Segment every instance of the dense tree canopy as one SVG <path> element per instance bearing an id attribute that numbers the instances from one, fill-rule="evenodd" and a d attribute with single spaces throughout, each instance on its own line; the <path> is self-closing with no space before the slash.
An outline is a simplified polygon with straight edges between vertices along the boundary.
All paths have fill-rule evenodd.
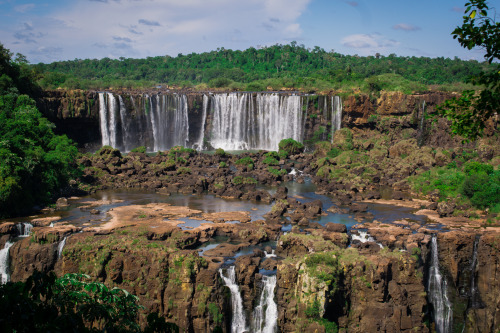
<path id="1" fill-rule="evenodd" d="M 399 57 L 393 54 L 385 57 L 378 55 L 365 57 L 344 55 L 317 47 L 310 49 L 293 42 L 288 45 L 276 45 L 257 49 L 252 47 L 243 51 L 219 48 L 215 51 L 197 54 L 193 53 L 187 55 L 150 57 L 143 59 L 122 58 L 114 60 L 106 58 L 100 60 L 80 59 L 36 65 L 36 70 L 43 76 L 40 81 L 43 86 L 49 88 L 65 87 L 72 88 L 135 87 L 142 81 L 145 85 L 160 84 L 174 84 L 184 86 L 204 84 L 210 87 L 227 87 L 240 90 L 265 90 L 267 84 L 277 88 L 306 88 L 310 87 L 336 89 L 351 85 L 368 85 L 367 78 L 376 81 L 379 75 L 392 75 L 396 78 L 414 84 L 407 86 L 409 90 L 427 89 L 427 85 L 448 84 L 462 82 L 471 75 L 477 75 L 490 65 L 473 61 L 463 61 L 457 58 L 453 59 L 418 57 Z"/>
<path id="2" fill-rule="evenodd" d="M 10 53 L 0 45 L 1 80 L 3 84 L 0 89 L 0 218 L 28 212 L 36 204 L 46 203 L 56 195 L 60 188 L 64 186 L 71 177 L 76 176 L 77 170 L 74 163 L 77 153 L 76 146 L 65 136 L 58 136 L 53 133 L 54 125 L 44 118 L 36 107 L 35 102 L 31 97 L 19 92 L 32 93 L 37 90 L 28 71 L 23 70 L 18 64 L 12 61 Z"/>

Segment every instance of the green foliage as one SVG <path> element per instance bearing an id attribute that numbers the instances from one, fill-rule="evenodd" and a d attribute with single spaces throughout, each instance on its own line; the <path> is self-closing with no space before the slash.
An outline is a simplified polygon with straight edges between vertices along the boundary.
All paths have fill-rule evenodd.
<path id="1" fill-rule="evenodd" d="M 303 152 L 304 152 L 304 145 L 301 143 L 291 138 L 287 138 L 289 139 L 284 139 L 279 142 L 279 152 L 286 152 L 288 156 L 293 155 L 299 154 Z"/>
<path id="2" fill-rule="evenodd" d="M 223 161 L 219 163 L 219 168 L 227 168 L 228 167 L 226 162 L 223 162 Z"/>
<path id="3" fill-rule="evenodd" d="M 75 160 L 78 152 L 74 143 L 65 136 L 56 136 L 52 130 L 54 126 L 42 116 L 35 106 L 35 102 L 26 95 L 10 95 L 0 96 L 0 140 L 0 218 L 23 213 L 30 210 L 33 205 L 48 202 L 56 195 L 60 188 L 66 185 L 69 179 L 78 176 L 79 170 L 75 165 Z"/>
<path id="4" fill-rule="evenodd" d="M 287 173 L 285 169 L 275 168 L 270 166 L 267 170 L 273 175 L 276 177 L 278 177 L 286 175 Z"/>
<path id="5" fill-rule="evenodd" d="M 179 167 L 176 172 L 177 172 L 178 176 L 180 174 L 189 174 L 191 173 L 191 169 L 188 167 Z"/>
<path id="6" fill-rule="evenodd" d="M 134 148 L 129 152 L 145 153 L 146 153 L 146 147 L 144 146 L 140 146 L 135 148 Z"/>
<path id="7" fill-rule="evenodd" d="M 487 66 L 476 61 L 463 61 L 456 59 L 418 57 L 398 57 L 392 54 L 386 57 L 343 55 L 332 51 L 328 52 L 319 47 L 309 49 L 292 41 L 288 46 L 279 44 L 257 49 L 252 47 L 244 51 L 219 48 L 214 51 L 197 54 L 193 53 L 186 55 L 149 57 L 145 59 L 114 59 L 104 58 L 99 60 L 79 59 L 37 65 L 31 68 L 41 73 L 39 82 L 43 87 L 54 89 L 60 87 L 71 89 L 102 89 L 111 87 L 144 88 L 153 86 L 157 83 L 164 83 L 181 87 L 194 87 L 200 91 L 209 87 L 234 90 L 265 91 L 269 87 L 274 90 L 285 88 L 300 89 L 304 91 L 323 91 L 333 89 L 347 91 L 360 86 L 363 90 L 396 89 L 406 92 L 420 90 L 423 84 L 428 85 L 460 83 L 471 74 L 476 75 Z"/>
<path id="8" fill-rule="evenodd" d="M 496 205 L 500 202 L 500 169 L 489 173 L 482 171 L 469 174 L 462 184 L 461 193 L 468 197 L 473 205 L 480 208 L 494 207 Z"/>
<path id="9" fill-rule="evenodd" d="M 240 165 L 253 166 L 254 164 L 254 162 L 252 158 L 248 157 L 243 157 L 245 158 L 238 159 L 235 163 L 235 164 Z"/>
<path id="10" fill-rule="evenodd" d="M 462 170 L 449 166 L 431 169 L 417 176 L 410 177 L 409 180 L 415 190 L 419 191 L 425 195 L 437 189 L 439 190 L 440 199 L 455 198 L 460 194 L 469 199 L 471 204 L 476 207 L 483 209 L 488 207 L 492 209 L 500 202 L 500 170 L 494 170 L 491 165 L 474 161 L 470 161 L 463 165 Z"/>
<path id="11" fill-rule="evenodd" d="M 269 152 L 264 155 L 265 157 L 262 163 L 271 166 L 275 166 L 279 165 L 279 161 L 278 159 L 280 158 L 277 152 L 271 151 L 273 152 Z"/>
<path id="12" fill-rule="evenodd" d="M 213 319 L 215 324 L 219 324 L 222 323 L 223 316 L 222 313 L 220 313 L 219 309 L 215 303 L 208 303 L 207 307 L 209 312 Z"/>
<path id="13" fill-rule="evenodd" d="M 251 177 L 235 176 L 231 181 L 234 185 L 247 184 L 256 184 L 257 182 L 257 180 Z"/>
<path id="14" fill-rule="evenodd" d="M 338 148 L 332 148 L 331 150 L 327 152 L 327 156 L 333 158 L 334 158 L 341 154 L 342 152 L 343 151 Z"/>
<path id="15" fill-rule="evenodd" d="M 221 148 L 217 148 L 215 151 L 215 155 L 222 157 L 226 156 L 226 152 Z"/>
<path id="16" fill-rule="evenodd" d="M 116 288 L 110 289 L 101 283 L 87 281 L 89 277 L 82 274 L 69 274 L 57 279 L 54 273 L 47 275 L 36 272 L 25 282 L 10 283 L 0 286 L 0 322 L 2 322 L 2 330 L 10 332 L 113 332 L 139 332 L 138 317 L 138 311 L 142 308 L 137 304 L 138 298 L 124 290 Z"/>
<path id="17" fill-rule="evenodd" d="M 305 315 L 309 318 L 315 319 L 319 319 L 320 318 L 321 310 L 321 303 L 318 301 L 320 300 L 315 299 L 312 304 L 308 305 L 305 310 Z"/>
<path id="18" fill-rule="evenodd" d="M 495 62 L 491 67 L 473 75 L 470 80 L 472 84 L 485 88 L 478 94 L 471 90 L 464 90 L 461 97 L 448 100 L 436 108 L 438 114 L 451 120 L 451 131 L 468 139 L 473 140 L 482 135 L 487 120 L 495 114 L 500 108 L 500 66 Z M 487 17 L 489 8 L 485 0 L 470 0 L 467 4 L 462 26 L 457 27 L 452 33 L 454 39 L 458 39 L 462 47 L 469 49 L 478 47 L 486 51 L 485 58 L 490 63 L 500 60 L 500 22 L 496 22 L 494 18 Z"/>

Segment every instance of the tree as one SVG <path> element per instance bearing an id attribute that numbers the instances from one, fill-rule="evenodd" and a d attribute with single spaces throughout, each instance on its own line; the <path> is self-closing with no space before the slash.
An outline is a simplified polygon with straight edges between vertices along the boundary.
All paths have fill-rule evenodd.
<path id="1" fill-rule="evenodd" d="M 485 88 L 478 94 L 471 90 L 464 91 L 461 97 L 448 100 L 437 108 L 439 114 L 451 120 L 451 129 L 453 134 L 457 134 L 469 139 L 473 140 L 481 136 L 488 120 L 500 110 L 500 67 L 497 63 L 489 72 L 482 72 L 478 75 L 471 78 L 471 83 Z M 452 32 L 453 38 L 458 40 L 461 45 L 469 50 L 476 47 L 482 48 L 485 52 L 485 59 L 490 63 L 500 60 L 500 22 L 496 22 L 495 17 L 488 17 L 489 8 L 485 0 L 472 0 L 467 3 L 462 26 L 458 27 Z"/>

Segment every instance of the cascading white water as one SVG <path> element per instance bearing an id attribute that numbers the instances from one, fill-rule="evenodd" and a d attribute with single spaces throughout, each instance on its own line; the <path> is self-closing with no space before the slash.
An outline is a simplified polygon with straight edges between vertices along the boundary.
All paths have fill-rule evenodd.
<path id="1" fill-rule="evenodd" d="M 271 276 L 262 276 L 262 290 L 258 305 L 254 310 L 252 328 L 253 328 L 252 332 L 263 333 L 273 333 L 277 331 L 277 322 L 278 314 L 277 305 L 274 299 L 274 292 L 276 285 L 276 275 Z"/>
<path id="2" fill-rule="evenodd" d="M 68 236 L 65 236 L 62 240 L 58 245 L 57 251 L 58 255 L 58 259 L 60 259 L 62 255 L 62 252 L 66 242 Z"/>
<path id="3" fill-rule="evenodd" d="M 357 240 L 361 242 L 361 243 L 370 242 L 374 242 L 381 248 L 383 248 L 383 245 L 381 243 L 377 242 L 376 241 L 374 237 L 370 235 L 367 231 L 359 230 L 358 229 L 358 234 L 351 234 L 351 241 Z"/>
<path id="4" fill-rule="evenodd" d="M 100 126 L 101 130 L 102 146 L 109 145 L 110 145 L 109 131 L 108 126 L 108 120 L 107 114 L 108 116 L 107 96 L 103 93 L 99 93 L 99 106 Z"/>
<path id="5" fill-rule="evenodd" d="M 26 237 L 30 236 L 31 231 L 33 227 L 34 226 L 29 223 L 23 222 L 24 223 L 19 223 L 16 225 L 18 232 L 18 236 L 21 237 Z"/>
<path id="6" fill-rule="evenodd" d="M 205 131 L 205 127 L 207 111 L 208 106 L 209 98 L 206 94 L 203 95 L 202 116 L 202 120 L 200 126 L 200 132 L 198 138 L 197 143 L 195 143 L 194 148 L 200 151 L 203 150 L 204 146 Z"/>
<path id="7" fill-rule="evenodd" d="M 5 244 L 4 248 L 0 251 L 0 270 L 1 284 L 4 284 L 10 281 L 9 266 L 9 251 L 10 247 L 15 243 L 13 242 L 7 241 Z"/>
<path id="8" fill-rule="evenodd" d="M 236 333 L 240 333 L 247 330 L 246 321 L 243 305 L 242 297 L 241 296 L 239 287 L 236 281 L 235 266 L 230 266 L 226 271 L 227 277 L 223 275 L 223 270 L 219 268 L 219 273 L 225 284 L 230 290 L 231 294 L 232 314 L 231 332 Z"/>
<path id="9" fill-rule="evenodd" d="M 436 235 L 434 234 L 431 241 L 431 264 L 429 274 L 428 290 L 430 303 L 433 305 L 434 311 L 433 311 L 436 330 L 439 333 L 447 333 L 451 331 L 452 313 L 451 303 L 448 298 L 447 293 L 447 285 L 446 280 L 443 279 L 439 269 L 438 244 Z"/>
<path id="10" fill-rule="evenodd" d="M 283 139 L 292 138 L 298 141 L 303 141 L 304 118 L 302 108 L 301 97 L 296 95 L 287 95 L 260 93 L 256 93 L 255 104 L 252 93 L 229 93 L 227 94 L 216 94 L 211 97 L 212 128 L 210 141 L 213 148 L 222 148 L 226 150 L 240 150 L 255 149 L 278 150 L 278 143 Z"/>
<path id="11" fill-rule="evenodd" d="M 332 96 L 332 117 L 331 121 L 332 135 L 332 143 L 333 141 L 334 133 L 341 128 L 342 112 L 342 101 L 340 97 L 341 96 Z"/>
<path id="12" fill-rule="evenodd" d="M 276 257 L 275 250 L 273 249 L 272 248 L 271 253 L 269 253 L 266 251 L 264 251 L 264 252 L 266 258 Z"/>
<path id="13" fill-rule="evenodd" d="M 127 110 L 127 106 L 122 96 L 115 97 L 112 93 L 99 93 L 100 107 L 100 123 L 102 139 L 102 145 L 108 145 L 126 152 L 136 147 L 145 146 L 151 151 L 167 150 L 176 145 L 189 146 L 188 104 L 186 95 L 171 94 L 165 95 L 144 95 L 142 108 L 140 113 Z M 132 105 L 134 105 L 133 99 L 131 99 Z"/>

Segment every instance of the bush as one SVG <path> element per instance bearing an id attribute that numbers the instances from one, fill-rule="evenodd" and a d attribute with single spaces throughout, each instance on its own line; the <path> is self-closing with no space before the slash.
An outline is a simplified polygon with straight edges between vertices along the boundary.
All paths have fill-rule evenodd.
<path id="1" fill-rule="evenodd" d="M 226 151 L 225 153 L 224 149 L 220 148 L 217 148 L 215 151 L 215 155 L 222 157 L 226 156 Z"/>
<path id="2" fill-rule="evenodd" d="M 276 166 L 279 165 L 279 159 L 278 161 L 279 156 L 278 153 L 274 152 L 269 152 L 263 156 L 265 156 L 265 157 L 262 163 L 265 164 L 272 166 Z"/>
<path id="3" fill-rule="evenodd" d="M 289 155 L 294 155 L 299 154 L 304 152 L 304 145 L 301 143 L 291 138 L 287 139 L 284 139 L 279 142 L 279 152 L 283 151 L 287 153 Z"/>
<path id="4" fill-rule="evenodd" d="M 468 197 L 473 205 L 479 208 L 493 207 L 500 202 L 500 169 L 489 174 L 482 172 L 467 176 L 462 185 L 461 193 Z"/>
<path id="5" fill-rule="evenodd" d="M 145 153 L 146 153 L 146 147 L 144 146 L 140 146 L 135 148 L 134 148 L 129 152 Z"/>
<path id="6" fill-rule="evenodd" d="M 248 157 L 244 157 L 236 161 L 235 164 L 240 165 L 248 165 L 246 166 L 254 165 L 254 162 L 252 158 Z"/>

